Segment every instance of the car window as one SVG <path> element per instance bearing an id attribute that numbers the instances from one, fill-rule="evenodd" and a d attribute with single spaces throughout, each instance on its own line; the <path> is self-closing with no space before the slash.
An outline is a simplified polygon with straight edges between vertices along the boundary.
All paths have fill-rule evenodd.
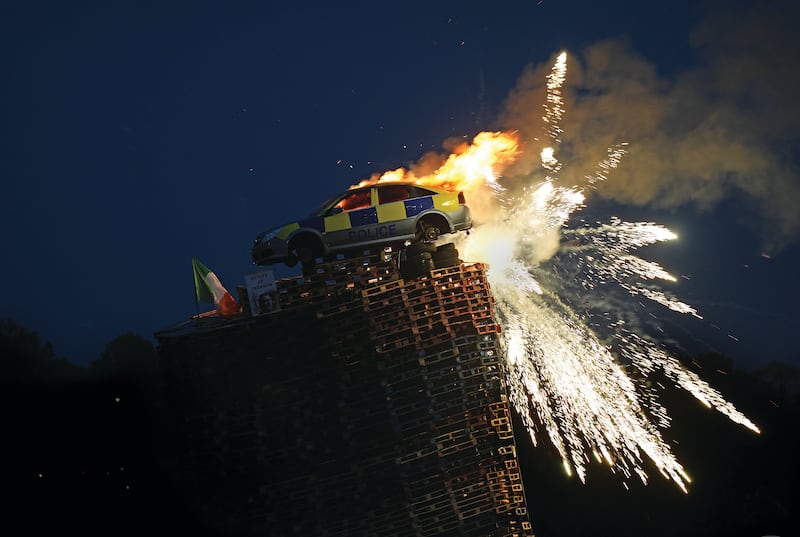
<path id="1" fill-rule="evenodd" d="M 338 196 L 335 196 L 328 199 L 320 205 L 314 211 L 310 213 L 310 216 L 318 216 L 330 206 Z"/>
<path id="2" fill-rule="evenodd" d="M 387 185 L 378 187 L 379 193 L 379 203 L 382 204 L 409 199 L 410 195 L 408 189 L 405 185 Z"/>
<path id="3" fill-rule="evenodd" d="M 341 199 L 334 207 L 346 211 L 350 211 L 365 208 L 371 206 L 371 196 L 370 189 L 356 191 Z"/>
<path id="4" fill-rule="evenodd" d="M 410 192 L 410 197 L 414 198 L 429 196 L 437 194 L 432 191 L 422 188 L 418 186 L 409 186 L 408 188 Z"/>

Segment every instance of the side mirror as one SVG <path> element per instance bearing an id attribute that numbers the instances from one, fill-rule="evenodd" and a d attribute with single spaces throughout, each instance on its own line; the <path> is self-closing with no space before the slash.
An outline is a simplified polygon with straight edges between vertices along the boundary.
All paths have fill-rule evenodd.
<path id="1" fill-rule="evenodd" d="M 328 216 L 329 216 L 341 213 L 343 212 L 343 209 L 340 207 L 332 207 L 328 212 Z"/>

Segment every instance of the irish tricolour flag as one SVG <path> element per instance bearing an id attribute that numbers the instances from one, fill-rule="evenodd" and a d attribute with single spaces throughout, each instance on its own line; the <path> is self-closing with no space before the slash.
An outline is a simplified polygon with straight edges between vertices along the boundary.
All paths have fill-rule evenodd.
<path id="1" fill-rule="evenodd" d="M 223 285 L 213 271 L 209 269 L 194 257 L 192 260 L 194 275 L 196 294 L 196 298 L 198 302 L 207 302 L 215 304 L 216 309 L 220 316 L 233 316 L 241 313 L 242 309 Z"/>

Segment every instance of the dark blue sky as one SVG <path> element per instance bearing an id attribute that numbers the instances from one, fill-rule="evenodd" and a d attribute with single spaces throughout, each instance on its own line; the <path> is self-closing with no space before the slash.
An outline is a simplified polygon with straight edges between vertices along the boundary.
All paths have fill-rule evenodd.
<path id="1" fill-rule="evenodd" d="M 504 101 L 527 66 L 547 63 L 560 50 L 579 53 L 599 40 L 622 37 L 664 77 L 692 68 L 697 60 L 689 39 L 693 28 L 719 11 L 687 2 L 513 1 L 501 2 L 283 3 L 278 7 L 259 2 L 216 3 L 106 2 L 26 2 L 0 8 L 0 54 L 4 83 L 0 84 L 3 268 L 0 283 L 0 316 L 9 316 L 54 344 L 57 353 L 81 364 L 96 358 L 107 341 L 129 330 L 145 336 L 194 314 L 191 257 L 199 257 L 232 290 L 253 270 L 248 250 L 257 232 L 301 216 L 325 198 L 374 173 L 411 163 L 449 138 L 497 128 Z M 674 328 L 705 347 L 729 354 L 746 367 L 777 359 L 800 363 L 794 335 L 798 328 L 797 245 L 789 241 L 768 259 L 760 256 L 762 236 L 743 220 L 735 193 L 698 211 L 694 204 L 638 209 L 638 215 L 676 227 L 683 239 L 655 252 L 672 272 L 692 276 L 675 289 L 680 296 L 698 305 L 706 321 Z"/>

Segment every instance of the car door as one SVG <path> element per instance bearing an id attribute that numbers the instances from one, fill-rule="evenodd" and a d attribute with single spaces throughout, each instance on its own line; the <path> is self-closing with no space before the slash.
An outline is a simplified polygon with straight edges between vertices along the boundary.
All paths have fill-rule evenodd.
<path id="1" fill-rule="evenodd" d="M 324 220 L 325 239 L 329 246 L 333 248 L 370 241 L 374 236 L 377 219 L 376 209 L 372 204 L 372 188 L 357 189 L 344 196 L 332 206 Z"/>
<path id="2" fill-rule="evenodd" d="M 415 225 L 415 216 L 424 211 L 433 208 L 432 193 L 412 186 L 400 184 L 378 185 L 378 199 L 377 214 L 379 225 L 386 228 L 388 234 L 398 239 L 413 238 L 416 232 Z"/>

